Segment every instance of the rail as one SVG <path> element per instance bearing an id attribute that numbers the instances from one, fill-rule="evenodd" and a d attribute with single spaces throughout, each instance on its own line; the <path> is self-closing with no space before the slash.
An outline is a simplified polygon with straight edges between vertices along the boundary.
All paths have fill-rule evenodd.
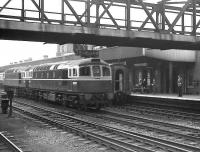
<path id="1" fill-rule="evenodd" d="M 0 140 L 4 142 L 7 146 L 15 152 L 24 152 L 19 148 L 5 136 L 0 132 Z"/>
<path id="2" fill-rule="evenodd" d="M 72 132 L 78 132 L 78 134 L 84 134 L 84 137 L 95 140 L 96 141 L 104 144 L 105 145 L 110 146 L 115 149 L 119 149 L 123 151 L 134 151 L 136 150 L 149 152 L 154 151 L 155 146 L 167 151 L 169 150 L 171 151 L 190 152 L 187 149 L 178 147 L 175 144 L 174 146 L 157 141 L 136 135 L 132 133 L 132 134 L 129 133 L 121 130 L 106 126 L 98 124 L 99 123 L 94 123 L 70 116 L 56 112 L 50 111 L 46 108 L 25 104 L 20 103 L 20 107 L 16 107 L 15 106 L 16 110 L 24 111 L 22 112 L 36 118 L 58 127 L 65 128 L 69 128 L 75 131 Z M 28 106 L 33 107 L 34 111 L 38 108 L 39 111 L 32 113 L 30 109 L 29 110 L 29 111 L 24 110 L 23 106 Z M 146 148 L 146 142 L 148 146 Z M 143 145 L 143 147 L 141 146 L 139 145 Z M 37 114 L 40 113 L 39 115 Z"/>

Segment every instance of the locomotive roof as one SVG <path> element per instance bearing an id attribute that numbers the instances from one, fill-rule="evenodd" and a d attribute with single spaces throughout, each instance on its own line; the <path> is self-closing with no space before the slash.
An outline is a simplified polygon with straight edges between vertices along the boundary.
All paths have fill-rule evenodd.
<path id="1" fill-rule="evenodd" d="M 25 66 L 27 67 L 16 67 L 9 69 L 4 72 L 8 73 L 14 73 L 27 71 L 32 67 L 28 66 Z"/>
<path id="2" fill-rule="evenodd" d="M 97 64 L 97 63 L 100 64 L 98 63 L 105 65 L 109 65 L 106 62 L 98 58 L 88 58 L 86 59 L 72 60 L 60 62 L 52 63 L 50 65 L 50 63 L 37 66 L 32 70 L 35 71 L 43 71 L 50 70 L 65 69 L 72 67 L 83 66 L 81 65 Z"/>
<path id="3" fill-rule="evenodd" d="M 46 71 L 50 70 L 65 69 L 72 67 L 83 66 L 85 65 L 96 64 L 108 65 L 108 63 L 107 63 L 101 59 L 99 58 L 85 58 L 87 59 L 82 59 L 74 60 L 64 61 L 52 63 L 48 63 L 39 65 L 32 66 L 16 67 L 6 70 L 6 73 L 13 73 L 29 71 Z"/>

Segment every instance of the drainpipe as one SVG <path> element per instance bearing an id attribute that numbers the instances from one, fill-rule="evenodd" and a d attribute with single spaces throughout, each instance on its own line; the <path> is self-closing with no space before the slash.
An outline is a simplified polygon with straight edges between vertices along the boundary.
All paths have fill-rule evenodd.
<path id="1" fill-rule="evenodd" d="M 173 62 L 169 62 L 169 93 L 173 93 L 172 88 L 173 90 Z"/>

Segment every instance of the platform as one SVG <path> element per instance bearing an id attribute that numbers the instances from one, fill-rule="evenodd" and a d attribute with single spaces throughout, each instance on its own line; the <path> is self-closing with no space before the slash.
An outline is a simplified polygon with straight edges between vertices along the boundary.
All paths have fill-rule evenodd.
<path id="1" fill-rule="evenodd" d="M 162 94 L 160 93 L 156 94 L 158 93 L 153 94 L 149 93 L 149 94 L 133 93 L 131 93 L 131 96 L 146 97 L 158 98 L 169 99 L 185 100 L 189 100 L 198 101 L 200 102 L 200 95 L 188 95 L 188 94 L 181 96 L 183 97 L 178 97 L 178 95 L 176 94 Z"/>
<path id="2" fill-rule="evenodd" d="M 149 104 L 153 105 L 162 106 L 166 106 L 171 107 L 185 109 L 192 111 L 193 110 L 198 112 L 199 111 L 200 113 L 200 95 L 183 95 L 182 97 L 178 97 L 178 95 L 176 94 L 147 94 L 131 93 L 129 97 L 129 101 L 133 103 Z"/>

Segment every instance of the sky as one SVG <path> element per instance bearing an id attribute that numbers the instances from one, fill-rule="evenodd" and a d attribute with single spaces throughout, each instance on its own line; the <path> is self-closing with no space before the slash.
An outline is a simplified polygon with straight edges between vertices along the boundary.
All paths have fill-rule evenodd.
<path id="1" fill-rule="evenodd" d="M 48 57 L 54 57 L 56 56 L 57 46 L 56 44 L 45 44 L 40 42 L 36 42 L 18 41 L 0 40 L 0 53 L 1 51 L 0 60 L 0 66 L 7 65 L 14 62 L 17 62 L 25 60 L 31 57 L 34 60 L 42 59 L 43 57 L 43 55 L 48 55 Z"/>

